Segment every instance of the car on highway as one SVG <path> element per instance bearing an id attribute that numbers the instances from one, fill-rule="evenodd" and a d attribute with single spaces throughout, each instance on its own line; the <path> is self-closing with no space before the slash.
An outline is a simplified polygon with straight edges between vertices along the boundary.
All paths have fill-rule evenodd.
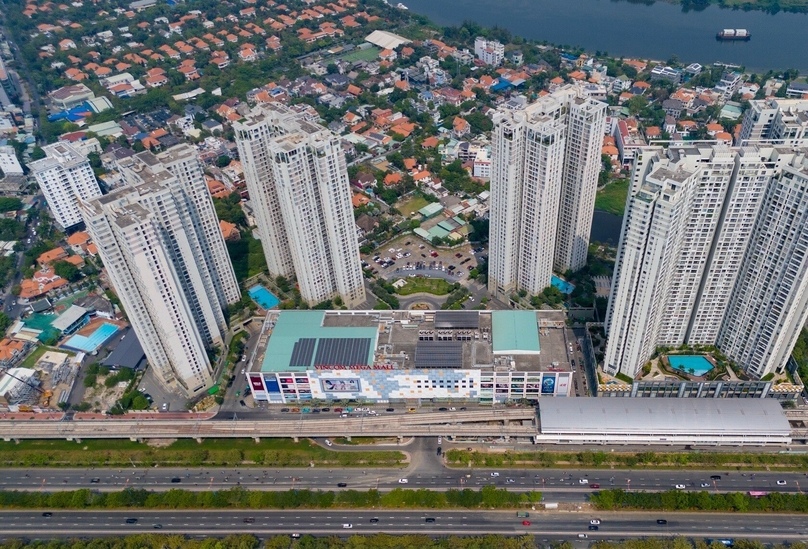
<path id="1" fill-rule="evenodd" d="M 389 412 L 393 412 L 396 410 L 393 408 L 388 408 L 384 411 Z"/>
<path id="2" fill-rule="evenodd" d="M 683 484 L 676 484 L 675 487 L 675 489 L 679 490 L 683 490 L 687 487 Z"/>
<path id="3" fill-rule="evenodd" d="M 127 523 L 125 524 L 135 524 L 139 521 L 138 520 L 137 518 L 127 518 L 125 522 Z"/>
<path id="4" fill-rule="evenodd" d="M 713 475 L 709 478 L 712 480 L 721 480 L 722 477 L 719 475 Z"/>
<path id="5" fill-rule="evenodd" d="M 588 527 L 589 530 L 592 531 L 597 531 L 599 528 L 599 526 L 597 525 L 590 524 Z"/>
<path id="6" fill-rule="evenodd" d="M 448 411 L 448 408 L 444 407 L 440 407 L 439 410 L 440 412 L 444 412 Z"/>
<path id="7" fill-rule="evenodd" d="M 344 529 L 352 529 L 353 527 L 354 526 L 350 523 L 346 523 L 342 525 L 343 530 Z"/>
<path id="8" fill-rule="evenodd" d="M 321 411 L 325 413 L 325 412 L 329 412 L 330 410 L 330 408 L 326 407 L 322 408 Z"/>
<path id="9" fill-rule="evenodd" d="M 291 408 L 291 410 L 289 410 L 293 413 L 297 413 L 300 412 L 300 408 L 294 407 L 296 408 Z"/>
<path id="10" fill-rule="evenodd" d="M 665 519 L 657 519 L 657 521 L 656 521 L 658 525 L 665 525 L 667 524 L 667 520 Z"/>
<path id="11" fill-rule="evenodd" d="M 580 485 L 588 485 L 589 483 L 588 479 L 582 478 L 578 481 Z"/>
<path id="12" fill-rule="evenodd" d="M 588 535 L 586 534 L 581 533 L 576 536 L 580 539 L 587 539 L 588 537 Z"/>
<path id="13" fill-rule="evenodd" d="M 291 538 L 294 539 L 300 539 L 301 535 L 298 533 L 293 533 L 292 535 L 291 533 Z"/>
<path id="14" fill-rule="evenodd" d="M 157 523 L 153 525 L 154 530 L 155 529 L 162 529 L 162 524 Z"/>
<path id="15" fill-rule="evenodd" d="M 701 484 L 700 482 L 700 487 L 705 488 L 707 488 L 711 486 L 711 484 L 707 482 L 702 482 Z"/>
<path id="16" fill-rule="evenodd" d="M 775 483 L 779 486 L 784 486 L 788 483 L 784 480 L 779 480 Z"/>
<path id="17" fill-rule="evenodd" d="M 248 518 L 244 518 L 243 521 L 245 523 L 253 523 L 255 522 L 255 518 L 251 517 L 246 517 Z"/>
<path id="18" fill-rule="evenodd" d="M 437 440 L 437 443 L 440 444 L 442 443 L 442 438 L 440 435 Z"/>
<path id="19" fill-rule="evenodd" d="M 179 483 L 181 482 L 181 478 L 177 477 L 175 477 L 171 479 L 171 483 Z"/>
<path id="20" fill-rule="evenodd" d="M 398 478 L 398 483 L 402 484 L 406 484 L 408 483 L 408 479 L 406 478 L 400 478 L 399 480 Z"/>
<path id="21" fill-rule="evenodd" d="M 347 483 L 341 482 L 336 485 L 341 488 L 347 487 Z"/>
<path id="22" fill-rule="evenodd" d="M 431 517 L 427 517 L 426 519 L 425 517 L 425 522 L 428 523 L 435 523 L 436 519 Z"/>
<path id="23" fill-rule="evenodd" d="M 379 522 L 379 519 L 377 518 L 371 518 L 370 521 L 371 524 L 375 524 Z"/>
<path id="24" fill-rule="evenodd" d="M 599 525 L 601 524 L 601 520 L 599 519 L 591 519 L 590 521 L 590 525 Z"/>
<path id="25" fill-rule="evenodd" d="M 497 472 L 491 472 L 490 475 L 492 477 L 499 477 L 499 473 Z"/>
<path id="26" fill-rule="evenodd" d="M 442 447 L 439 446 L 436 453 L 438 456 L 442 455 Z"/>
<path id="27" fill-rule="evenodd" d="M 100 478 L 92 478 L 90 482 L 93 483 L 98 483 L 100 482 Z"/>
<path id="28" fill-rule="evenodd" d="M 530 526 L 531 524 L 531 522 L 527 520 L 523 520 L 525 521 L 522 521 L 522 525 L 525 526 Z"/>
<path id="29" fill-rule="evenodd" d="M 48 518 L 52 517 L 52 513 L 50 512 L 43 512 L 42 515 L 42 517 Z"/>
<path id="30" fill-rule="evenodd" d="M 411 407 L 412 408 L 408 408 L 407 412 L 410 413 L 415 413 L 416 411 L 416 409 Z"/>
<path id="31" fill-rule="evenodd" d="M 280 412 L 285 413 L 290 411 L 290 409 L 288 408 L 281 408 Z"/>
<path id="32" fill-rule="evenodd" d="M 343 408 L 339 407 L 335 408 L 333 410 L 334 413 L 341 413 L 343 410 Z"/>
<path id="33" fill-rule="evenodd" d="M 589 484 L 592 489 L 598 489 L 600 488 L 600 484 L 598 483 Z"/>
<path id="34" fill-rule="evenodd" d="M 326 441 L 324 441 L 327 446 L 331 447 L 333 446 L 333 442 L 331 440 L 327 439 L 324 440 Z"/>
<path id="35" fill-rule="evenodd" d="M 506 481 L 506 483 L 515 483 L 515 480 L 512 478 L 507 478 Z"/>

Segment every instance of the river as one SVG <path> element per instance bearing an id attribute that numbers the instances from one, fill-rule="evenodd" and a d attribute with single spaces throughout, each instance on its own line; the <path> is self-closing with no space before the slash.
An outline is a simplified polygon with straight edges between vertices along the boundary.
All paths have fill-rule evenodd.
<path id="1" fill-rule="evenodd" d="M 472 20 L 482 25 L 503 27 L 515 35 L 560 45 L 580 46 L 592 52 L 601 51 L 615 56 L 638 57 L 665 61 L 675 54 L 682 62 L 709 64 L 715 62 L 738 64 L 757 71 L 792 68 L 808 71 L 808 14 L 781 12 L 774 15 L 763 12 L 725 9 L 712 5 L 701 11 L 684 12 L 680 5 L 661 2 L 649 4 L 610 0 L 405 0 L 405 4 L 415 13 L 423 14 L 439 25 L 459 25 L 465 20 Z M 747 28 L 753 36 L 749 42 L 720 42 L 715 39 L 716 32 L 724 28 Z"/>

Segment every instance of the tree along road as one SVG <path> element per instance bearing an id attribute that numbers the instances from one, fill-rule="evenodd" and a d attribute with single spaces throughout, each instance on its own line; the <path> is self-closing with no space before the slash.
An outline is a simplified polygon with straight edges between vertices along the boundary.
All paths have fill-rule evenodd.
<path id="1" fill-rule="evenodd" d="M 410 534 L 414 533 L 475 535 L 490 534 L 533 534 L 540 538 L 553 539 L 577 538 L 582 534 L 591 539 L 614 539 L 655 536 L 680 536 L 714 538 L 745 538 L 772 541 L 794 541 L 808 538 L 808 522 L 804 516 L 789 515 L 751 514 L 740 517 L 736 514 L 686 513 L 537 513 L 531 510 L 529 518 L 517 517 L 515 511 L 425 510 L 367 510 L 349 511 L 337 509 L 312 511 L 214 510 L 138 510 L 114 511 L 93 509 L 85 511 L 51 511 L 51 516 L 44 516 L 45 511 L 0 511 L 0 537 L 34 536 L 40 539 L 81 535 L 121 535 L 152 532 L 198 535 L 223 535 L 233 533 L 246 533 L 260 535 L 291 533 L 328 534 L 367 534 L 383 532 L 394 534 Z M 590 522 L 599 519 L 598 530 L 589 530 Z"/>

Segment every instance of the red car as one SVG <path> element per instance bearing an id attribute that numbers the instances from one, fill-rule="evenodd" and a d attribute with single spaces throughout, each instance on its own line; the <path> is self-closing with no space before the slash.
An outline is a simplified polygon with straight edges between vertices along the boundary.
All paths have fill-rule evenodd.
<path id="1" fill-rule="evenodd" d="M 594 484 L 590 484 L 590 488 L 595 489 L 599 489 L 600 487 L 601 486 L 597 483 L 592 483 Z"/>
<path id="2" fill-rule="evenodd" d="M 527 520 L 523 520 L 525 521 L 522 521 L 522 525 L 525 526 L 530 526 L 531 522 Z"/>

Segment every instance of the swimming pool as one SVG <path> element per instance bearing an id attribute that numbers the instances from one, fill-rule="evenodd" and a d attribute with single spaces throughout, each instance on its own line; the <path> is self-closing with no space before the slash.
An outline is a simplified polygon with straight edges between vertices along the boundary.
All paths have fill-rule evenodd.
<path id="1" fill-rule="evenodd" d="M 267 310 L 271 309 L 279 304 L 280 300 L 262 285 L 258 285 L 249 289 L 248 293 L 251 299 L 253 299 L 258 305 Z"/>
<path id="2" fill-rule="evenodd" d="M 93 353 L 96 350 L 115 334 L 119 329 L 115 324 L 103 323 L 89 336 L 75 335 L 68 339 L 62 346 L 89 353 Z"/>
<path id="3" fill-rule="evenodd" d="M 714 368 L 711 362 L 703 356 L 697 355 L 677 355 L 673 356 L 669 355 L 668 360 L 673 368 L 689 373 L 696 376 L 703 376 Z"/>
<path id="4" fill-rule="evenodd" d="M 551 279 L 551 284 L 564 294 L 571 294 L 575 287 L 574 285 L 557 277 L 558 276 L 553 275 Z"/>

